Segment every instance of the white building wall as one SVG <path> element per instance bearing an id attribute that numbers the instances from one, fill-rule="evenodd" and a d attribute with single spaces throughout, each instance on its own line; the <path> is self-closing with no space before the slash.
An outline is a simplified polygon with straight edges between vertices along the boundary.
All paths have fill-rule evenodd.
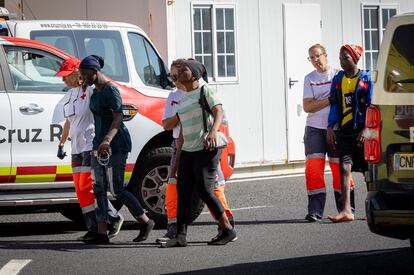
<path id="1" fill-rule="evenodd" d="M 236 4 L 237 18 L 237 28 L 239 81 L 235 84 L 214 84 L 223 102 L 230 125 L 231 136 L 235 139 L 237 150 L 237 162 L 242 163 L 271 161 L 272 162 L 280 162 L 286 160 L 286 126 L 284 88 L 283 42 L 279 37 L 283 37 L 281 20 L 282 16 L 282 6 L 271 0 L 256 0 L 252 1 L 241 1 Z M 191 8 L 191 4 L 228 3 L 230 1 L 185 1 L 181 0 L 168 7 L 170 13 L 175 15 L 171 24 L 175 25 L 175 39 L 169 40 L 176 49 L 175 56 L 169 57 L 170 61 L 177 57 L 192 57 Z"/>
<path id="2" fill-rule="evenodd" d="M 284 91 L 285 83 L 283 51 L 284 47 L 281 37 L 283 37 L 283 25 L 279 23 L 282 17 L 282 5 L 272 0 L 258 1 L 259 20 L 260 52 L 260 71 L 261 75 L 260 79 L 261 83 L 260 87 L 262 91 L 261 96 L 261 100 L 263 124 L 262 141 L 263 139 L 262 161 L 281 161 L 287 159 L 287 154 L 285 104 L 286 100 Z"/>

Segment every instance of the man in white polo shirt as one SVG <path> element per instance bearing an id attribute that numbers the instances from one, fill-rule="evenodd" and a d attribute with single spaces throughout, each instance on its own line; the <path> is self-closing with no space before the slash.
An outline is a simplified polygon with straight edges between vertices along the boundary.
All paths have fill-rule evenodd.
<path id="1" fill-rule="evenodd" d="M 330 167 L 332 171 L 333 183 L 336 205 L 339 213 L 342 207 L 339 162 L 339 155 L 335 152 L 330 150 L 326 142 L 326 132 L 330 107 L 330 102 L 333 98 L 329 98 L 330 92 L 331 80 L 338 71 L 328 65 L 327 54 L 325 48 L 319 44 L 315 44 L 310 47 L 308 51 L 309 55 L 308 59 L 316 69 L 304 77 L 303 105 L 304 111 L 308 113 L 304 138 L 306 161 L 306 168 L 305 173 L 308 198 L 308 213 L 305 218 L 310 222 L 316 222 L 322 218 L 326 199 L 326 190 L 324 177 L 325 163 L 325 155 L 328 154 Z M 353 202 L 353 191 L 351 196 Z"/>

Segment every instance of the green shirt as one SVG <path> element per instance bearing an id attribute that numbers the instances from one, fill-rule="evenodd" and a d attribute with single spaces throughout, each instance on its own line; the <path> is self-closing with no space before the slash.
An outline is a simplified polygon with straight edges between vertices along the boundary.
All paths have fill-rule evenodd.
<path id="1" fill-rule="evenodd" d="M 204 136 L 205 136 L 203 123 L 202 110 L 199 103 L 201 88 L 201 84 L 199 88 L 186 94 L 179 104 L 178 114 L 180 119 L 183 133 L 184 141 L 182 149 L 183 151 L 192 152 L 200 151 L 204 149 Z M 207 85 L 205 85 L 204 92 L 206 99 L 210 109 L 215 106 L 221 104 L 221 102 L 218 98 L 215 91 Z M 207 128 L 210 129 L 213 123 L 213 119 L 206 111 L 207 119 Z"/>
<path id="2" fill-rule="evenodd" d="M 108 83 L 100 92 L 95 88 L 90 100 L 90 108 L 94 116 L 95 124 L 95 136 L 93 140 L 93 150 L 97 150 L 102 141 L 109 131 L 113 120 L 113 116 L 112 112 L 118 113 L 122 113 L 122 100 L 118 88 Z M 122 121 L 120 127 L 110 144 L 113 153 L 122 152 L 131 152 L 131 139 L 128 130 Z"/>

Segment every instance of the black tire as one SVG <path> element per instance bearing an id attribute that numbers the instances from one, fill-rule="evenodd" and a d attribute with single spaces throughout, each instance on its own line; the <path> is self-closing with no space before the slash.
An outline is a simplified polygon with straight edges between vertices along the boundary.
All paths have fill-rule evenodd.
<path id="1" fill-rule="evenodd" d="M 127 188 L 137 197 L 143 207 L 148 211 L 147 214 L 150 218 L 154 220 L 157 226 L 165 227 L 167 223 L 167 218 L 165 208 L 165 198 L 166 186 L 168 179 L 168 170 L 173 150 L 171 147 L 162 147 L 149 150 L 143 158 L 141 163 L 136 164 L 137 176 L 133 177 Z M 192 207 L 189 223 L 195 220 L 200 214 L 203 209 L 204 205 L 198 196 L 193 196 Z"/>
<path id="2" fill-rule="evenodd" d="M 73 205 L 68 205 L 61 208 L 59 208 L 59 212 L 65 217 L 70 220 L 79 225 L 85 225 L 85 223 L 81 209 L 79 205 L 80 204 L 71 204 Z"/>

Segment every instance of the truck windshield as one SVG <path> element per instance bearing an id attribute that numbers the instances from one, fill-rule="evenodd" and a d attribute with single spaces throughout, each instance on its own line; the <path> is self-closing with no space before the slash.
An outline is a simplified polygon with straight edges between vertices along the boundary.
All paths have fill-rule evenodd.
<path id="1" fill-rule="evenodd" d="M 117 31 L 102 30 L 104 31 L 94 30 L 43 30 L 41 31 L 32 31 L 30 37 L 35 40 L 50 44 L 82 60 L 85 57 L 92 54 L 100 56 L 104 58 L 105 64 L 102 72 L 107 76 L 114 80 L 122 82 L 129 82 L 129 77 L 126 60 L 125 50 L 122 42 L 120 33 Z"/>
<path id="2" fill-rule="evenodd" d="M 409 25 L 404 25 L 397 28 L 394 33 L 387 59 L 384 82 L 384 87 L 386 91 L 396 93 L 414 93 L 414 50 L 412 40 L 411 40 L 414 33 L 414 24 Z"/>

